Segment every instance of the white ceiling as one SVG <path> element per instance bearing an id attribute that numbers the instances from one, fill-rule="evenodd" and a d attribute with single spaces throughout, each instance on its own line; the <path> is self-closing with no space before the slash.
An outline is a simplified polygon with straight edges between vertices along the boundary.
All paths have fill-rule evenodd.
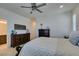
<path id="1" fill-rule="evenodd" d="M 63 8 L 59 8 L 59 7 L 62 3 L 47 3 L 47 5 L 39 8 L 42 12 L 43 10 L 43 13 L 40 13 L 36 11 L 33 12 L 33 14 L 30 14 L 31 9 L 26 8 L 22 8 L 19 6 L 32 6 L 28 3 L 2 3 L 1 5 L 0 3 L 0 8 L 4 8 L 8 10 L 18 14 L 25 17 L 29 17 L 33 15 L 38 16 L 38 17 L 41 16 L 46 16 L 51 13 L 52 14 L 56 14 L 66 12 L 71 11 L 79 4 L 73 3 L 63 3 L 64 6 Z M 40 4 L 40 3 L 39 2 L 39 4 Z"/>

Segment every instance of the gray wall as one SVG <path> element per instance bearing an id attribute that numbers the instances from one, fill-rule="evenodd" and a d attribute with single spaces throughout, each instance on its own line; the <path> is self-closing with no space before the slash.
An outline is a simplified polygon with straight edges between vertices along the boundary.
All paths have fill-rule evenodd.
<path id="1" fill-rule="evenodd" d="M 76 17 L 76 28 L 78 32 L 79 30 L 79 4 L 73 11 L 73 16 L 75 13 Z"/>
<path id="2" fill-rule="evenodd" d="M 50 29 L 50 33 L 51 37 L 64 37 L 64 35 L 69 35 L 72 30 L 72 12 L 65 12 L 67 13 L 55 14 L 57 15 L 50 14 L 46 17 L 36 17 L 36 22 L 35 20 L 36 24 L 36 28 L 35 26 L 36 30 L 35 29 L 36 34 L 36 37 L 38 37 L 38 29 L 42 28 L 41 27 L 40 24 L 42 23 L 43 24 L 43 28 L 45 28 L 49 27 Z"/>

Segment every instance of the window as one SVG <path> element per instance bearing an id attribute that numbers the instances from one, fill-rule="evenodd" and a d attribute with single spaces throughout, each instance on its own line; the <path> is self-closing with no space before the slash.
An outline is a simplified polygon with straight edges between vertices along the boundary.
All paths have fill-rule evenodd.
<path id="1" fill-rule="evenodd" d="M 76 14 L 73 14 L 73 31 L 76 31 Z"/>

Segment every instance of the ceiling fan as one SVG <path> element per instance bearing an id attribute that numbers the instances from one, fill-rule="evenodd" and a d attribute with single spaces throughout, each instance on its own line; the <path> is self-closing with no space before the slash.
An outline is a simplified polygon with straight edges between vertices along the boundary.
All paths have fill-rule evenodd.
<path id="1" fill-rule="evenodd" d="M 42 7 L 46 5 L 46 3 L 45 3 L 38 5 L 35 3 L 31 3 L 31 6 L 27 7 L 28 6 L 21 6 L 21 8 L 31 8 L 32 10 L 30 13 L 32 14 L 35 9 L 37 11 L 41 13 L 43 12 L 37 8 L 39 8 Z"/>

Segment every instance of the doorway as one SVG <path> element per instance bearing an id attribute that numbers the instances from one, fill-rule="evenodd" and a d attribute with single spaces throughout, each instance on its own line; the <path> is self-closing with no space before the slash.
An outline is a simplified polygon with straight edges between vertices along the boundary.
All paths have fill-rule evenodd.
<path id="1" fill-rule="evenodd" d="M 6 45 L 7 47 L 7 20 L 3 19 L 0 19 L 0 45 L 3 46 L 1 45 Z"/>

